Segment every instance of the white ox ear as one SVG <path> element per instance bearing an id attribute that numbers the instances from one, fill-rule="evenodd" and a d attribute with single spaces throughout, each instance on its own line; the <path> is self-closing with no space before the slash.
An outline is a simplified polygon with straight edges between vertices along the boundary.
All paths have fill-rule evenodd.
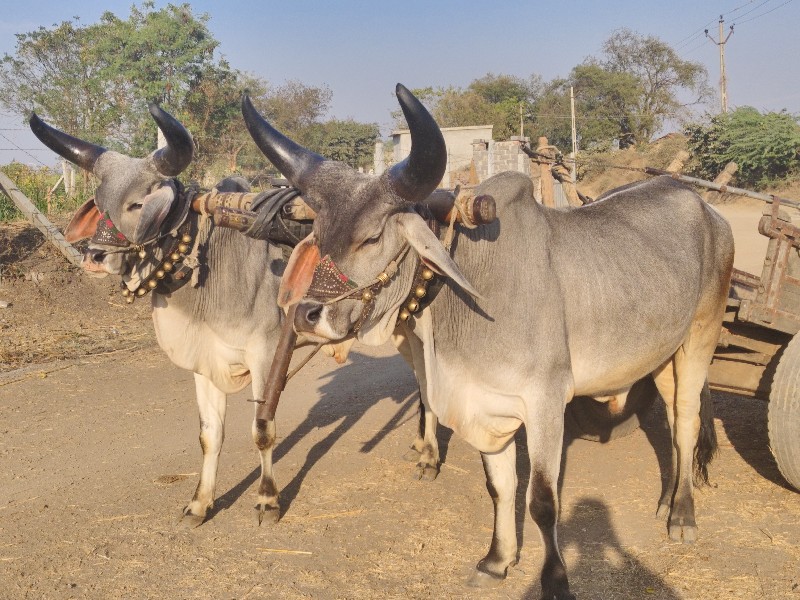
<path id="1" fill-rule="evenodd" d="M 399 215 L 400 232 L 425 262 L 435 270 L 448 276 L 465 291 L 477 299 L 483 299 L 483 297 L 470 283 L 461 272 L 440 241 L 416 213 L 406 212 Z"/>
<path id="2" fill-rule="evenodd" d="M 135 231 L 133 242 L 139 244 L 156 237 L 176 198 L 177 191 L 174 185 L 170 182 L 163 185 L 153 192 L 147 195 L 142 201 L 142 206 L 140 218 Z"/>

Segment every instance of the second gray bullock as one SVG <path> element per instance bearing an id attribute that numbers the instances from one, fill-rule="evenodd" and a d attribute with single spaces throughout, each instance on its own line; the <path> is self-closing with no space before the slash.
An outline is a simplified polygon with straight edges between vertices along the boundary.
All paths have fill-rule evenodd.
<path id="1" fill-rule="evenodd" d="M 577 394 L 598 397 L 620 394 L 641 378 L 651 374 L 666 405 L 674 443 L 671 481 L 658 503 L 658 513 L 668 516 L 669 537 L 691 543 L 696 535 L 692 464 L 704 476 L 716 444 L 706 380 L 725 307 L 733 261 L 734 242 L 727 222 L 688 188 L 667 177 L 633 184 L 607 194 L 595 204 L 564 212 L 536 204 L 530 179 L 521 173 L 502 173 L 483 182 L 475 193 L 492 195 L 497 203 L 498 221 L 458 233 L 449 252 L 414 209 L 442 180 L 447 156 L 443 137 L 429 113 L 405 87 L 397 85 L 397 95 L 412 135 L 411 155 L 380 176 L 360 174 L 344 164 L 326 160 L 283 136 L 266 122 L 245 97 L 244 118 L 257 145 L 318 213 L 312 241 L 294 252 L 314 252 L 320 258 L 312 273 L 286 273 L 284 302 L 298 302 L 294 324 L 297 332 L 327 341 L 343 339 L 357 330 L 360 341 L 376 345 L 388 340 L 408 306 L 408 297 L 421 263 L 448 278 L 429 308 L 407 319 L 415 366 L 434 414 L 480 451 L 495 512 L 494 533 L 488 553 L 477 565 L 470 583 L 487 586 L 502 579 L 519 558 L 514 511 L 517 482 L 515 433 L 524 424 L 530 461 L 527 505 L 544 541 L 545 557 L 541 577 L 543 599 L 573 599 L 557 540 L 558 493 L 565 405 Z M 350 286 L 337 299 L 320 296 L 315 290 L 337 278 Z M 365 285 L 375 296 L 361 295 Z"/>
<path id="2" fill-rule="evenodd" d="M 64 233 L 72 241 L 92 236 L 82 264 L 89 273 L 121 275 L 129 300 L 152 293 L 152 316 L 158 343 L 175 365 L 193 372 L 200 417 L 200 442 L 204 456 L 197 489 L 182 514 L 183 522 L 195 527 L 204 521 L 213 507 L 219 455 L 223 444 L 227 397 L 250 384 L 254 398 L 261 398 L 280 332 L 282 313 L 275 301 L 284 264 L 281 248 L 262 240 L 252 239 L 230 229 L 212 228 L 202 246 L 201 264 L 189 265 L 186 257 L 197 240 L 200 216 L 189 211 L 187 194 L 182 193 L 175 178 L 191 163 L 194 148 L 192 136 L 178 121 L 154 104 L 149 109 L 169 144 L 144 158 L 133 158 L 70 136 L 46 124 L 34 113 L 29 124 L 39 139 L 56 153 L 95 174 L 101 180 L 95 196 L 80 209 Z M 279 490 L 273 475 L 272 453 L 275 442 L 275 421 L 253 420 L 252 434 L 260 456 L 261 468 L 257 501 L 258 519 L 279 519 Z M 222 191 L 250 191 L 242 178 L 229 178 L 217 186 Z M 188 283 L 192 267 L 201 271 L 195 285 Z"/>

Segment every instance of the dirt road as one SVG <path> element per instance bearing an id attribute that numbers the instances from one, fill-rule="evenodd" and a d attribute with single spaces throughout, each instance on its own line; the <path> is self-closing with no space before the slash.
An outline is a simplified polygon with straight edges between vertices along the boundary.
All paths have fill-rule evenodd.
<path id="1" fill-rule="evenodd" d="M 401 460 L 416 428 L 416 395 L 412 375 L 392 349 L 357 346 L 348 363 L 338 369 L 330 359 L 318 357 L 290 384 L 278 412 L 279 443 L 274 459 L 285 514 L 279 524 L 257 527 L 254 509 L 257 456 L 249 435 L 252 407 L 244 391 L 230 400 L 215 514 L 203 527 L 187 531 L 175 523 L 195 487 L 201 462 L 192 375 L 171 365 L 155 345 L 144 307 L 124 307 L 112 283 L 85 280 L 21 229 L 0 230 L 0 298 L 10 303 L 0 316 L 0 470 L 0 598 L 220 598 L 225 599 L 538 598 L 538 575 L 543 553 L 536 529 L 523 507 L 527 463 L 525 445 L 519 444 L 518 524 L 522 545 L 521 561 L 497 590 L 476 592 L 462 586 L 468 572 L 489 547 L 493 512 L 478 453 L 442 427 L 444 466 L 436 482 L 412 481 L 410 464 Z M 800 495 L 784 487 L 768 449 L 765 402 L 720 395 L 715 397 L 721 451 L 711 468 L 712 485 L 696 493 L 700 540 L 690 547 L 672 543 L 654 514 L 670 450 L 662 409 L 656 410 L 633 435 L 605 445 L 567 439 L 561 497 L 560 538 L 574 591 L 584 599 L 800 599 Z M 750 232 L 759 215 L 743 210 L 733 218 Z M 737 237 L 739 258 L 762 253 Z"/>

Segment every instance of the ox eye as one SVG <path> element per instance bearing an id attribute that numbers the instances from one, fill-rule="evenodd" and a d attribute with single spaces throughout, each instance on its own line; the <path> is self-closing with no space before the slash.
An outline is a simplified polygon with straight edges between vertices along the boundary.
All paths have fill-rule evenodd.
<path id="1" fill-rule="evenodd" d="M 129 205 L 127 209 L 128 211 L 132 211 L 139 210 L 143 207 L 143 203 L 139 202 L 137 202 Z"/>
<path id="2" fill-rule="evenodd" d="M 377 244 L 381 239 L 381 236 L 382 235 L 378 234 L 374 236 L 369 238 L 362 242 L 360 246 L 361 248 Z"/>

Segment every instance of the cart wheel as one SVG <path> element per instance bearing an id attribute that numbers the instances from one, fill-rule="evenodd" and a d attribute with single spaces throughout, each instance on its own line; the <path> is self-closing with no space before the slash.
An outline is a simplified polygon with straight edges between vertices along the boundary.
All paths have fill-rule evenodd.
<path id="1" fill-rule="evenodd" d="M 629 435 L 639 428 L 641 419 L 650 409 L 658 394 L 652 378 L 648 376 L 635 383 L 628 393 L 623 412 L 613 415 L 607 402 L 600 402 L 591 397 L 583 396 L 575 397 L 567 406 L 565 414 L 565 429 L 573 436 L 592 441 L 605 442 Z"/>
<path id="2" fill-rule="evenodd" d="M 800 491 L 800 339 L 796 335 L 788 343 L 780 359 L 774 376 L 770 394 L 768 413 L 768 431 L 771 448 L 779 470 L 789 484 Z"/>

